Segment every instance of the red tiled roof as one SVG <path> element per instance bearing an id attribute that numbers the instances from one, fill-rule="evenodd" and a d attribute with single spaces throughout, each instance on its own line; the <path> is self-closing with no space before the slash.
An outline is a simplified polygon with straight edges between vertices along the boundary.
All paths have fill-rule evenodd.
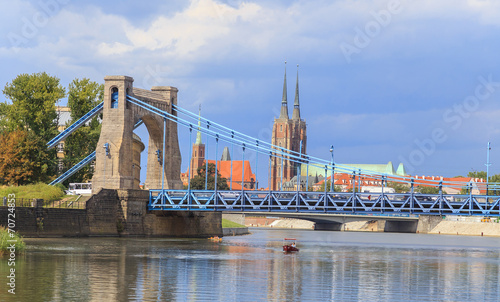
<path id="1" fill-rule="evenodd" d="M 242 174 L 243 173 L 242 168 L 242 161 L 238 161 L 234 160 L 236 161 L 232 161 L 232 172 L 233 170 L 232 177 L 233 182 L 232 189 L 235 190 L 241 190 Z M 229 185 L 229 180 L 231 176 L 231 161 L 217 161 L 217 168 L 220 175 L 228 180 L 228 187 Z M 249 161 L 244 161 L 244 183 L 251 183 L 253 178 L 254 183 L 256 180 L 256 176 L 252 171 L 251 166 Z M 203 164 L 206 162 L 213 164 L 215 164 L 215 160 L 205 160 Z M 185 175 L 187 179 L 187 171 Z"/>

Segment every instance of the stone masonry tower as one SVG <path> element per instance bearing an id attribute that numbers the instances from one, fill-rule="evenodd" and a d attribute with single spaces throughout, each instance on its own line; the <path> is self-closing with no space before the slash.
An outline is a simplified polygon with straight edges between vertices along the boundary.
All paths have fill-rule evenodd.
<path id="1" fill-rule="evenodd" d="M 102 188 L 113 189 L 135 189 L 133 181 L 133 135 L 134 125 L 141 119 L 146 126 L 149 133 L 147 173 L 145 184 L 147 188 L 156 189 L 161 188 L 162 181 L 163 133 L 166 127 L 165 143 L 165 171 L 164 184 L 166 189 L 179 189 L 183 187 L 180 178 L 180 167 L 181 159 L 177 134 L 177 123 L 165 120 L 161 117 L 131 103 L 126 100 L 126 95 L 130 95 L 143 102 L 175 115 L 172 110 L 172 104 L 177 104 L 177 89 L 173 87 L 154 87 L 150 90 L 133 88 L 133 78 L 126 76 L 105 76 L 103 119 L 100 138 L 96 150 L 96 159 L 94 175 L 92 181 L 94 194 Z"/>

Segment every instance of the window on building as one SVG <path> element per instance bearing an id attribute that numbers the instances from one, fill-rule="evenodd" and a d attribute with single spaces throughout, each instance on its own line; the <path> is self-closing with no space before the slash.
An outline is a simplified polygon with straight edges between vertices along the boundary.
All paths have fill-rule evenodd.
<path id="1" fill-rule="evenodd" d="M 283 125 L 280 125 L 280 132 L 283 132 Z"/>

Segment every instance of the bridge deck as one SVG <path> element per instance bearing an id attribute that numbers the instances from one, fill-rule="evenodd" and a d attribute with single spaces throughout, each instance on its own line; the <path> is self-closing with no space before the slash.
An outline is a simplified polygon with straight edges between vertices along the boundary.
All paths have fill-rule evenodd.
<path id="1" fill-rule="evenodd" d="M 359 193 L 336 193 L 273 191 L 224 191 L 150 190 L 149 210 L 156 210 L 222 211 L 231 211 L 263 213 L 318 213 L 341 214 L 378 215 L 402 217 L 421 214 L 430 215 L 461 215 L 500 216 L 500 196 L 473 195 L 423 194 L 408 193 L 404 194 L 391 193 L 387 194 Z"/>

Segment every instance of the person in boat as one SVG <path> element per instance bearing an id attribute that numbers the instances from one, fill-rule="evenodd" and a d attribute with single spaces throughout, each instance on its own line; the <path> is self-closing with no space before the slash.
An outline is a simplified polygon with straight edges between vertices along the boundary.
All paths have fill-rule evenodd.
<path id="1" fill-rule="evenodd" d="M 292 242 L 291 246 L 295 248 L 296 246 L 295 242 Z"/>

